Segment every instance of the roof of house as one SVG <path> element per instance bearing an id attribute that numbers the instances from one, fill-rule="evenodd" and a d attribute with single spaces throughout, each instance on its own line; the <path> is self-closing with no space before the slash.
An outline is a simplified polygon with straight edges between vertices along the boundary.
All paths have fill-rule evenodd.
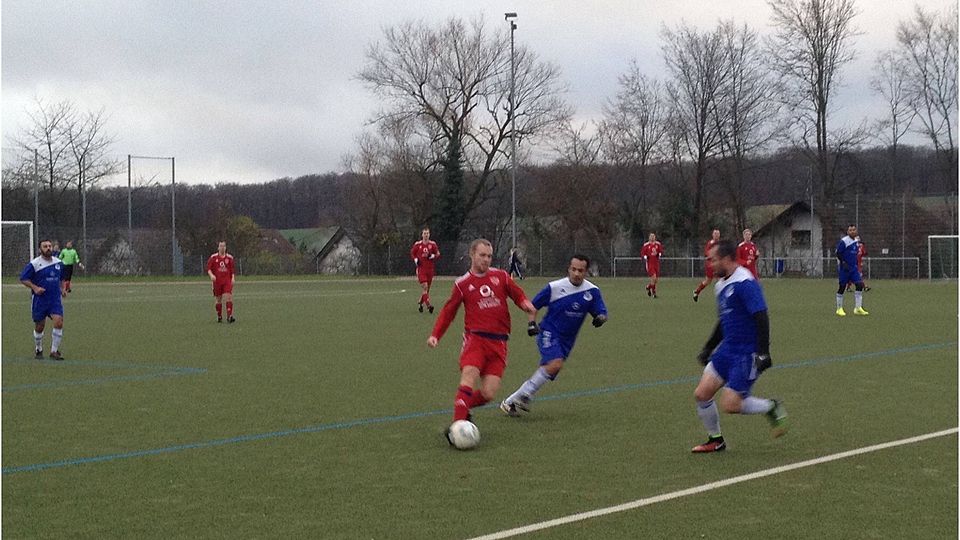
<path id="1" fill-rule="evenodd" d="M 754 232 L 754 237 L 761 237 L 765 234 L 769 233 L 773 226 L 778 223 L 783 224 L 787 224 L 791 221 L 791 217 L 797 213 L 803 212 L 810 213 L 810 205 L 805 201 L 798 201 L 790 205 L 767 205 L 771 209 L 768 211 L 775 211 L 777 206 L 783 208 L 767 221 Z M 748 215 L 750 210 L 748 208 Z"/>
<path id="2" fill-rule="evenodd" d="M 307 252 L 315 254 L 321 252 L 337 234 L 342 228 L 338 226 L 330 227 L 307 228 L 297 229 L 285 229 L 279 230 L 280 234 L 298 248 L 303 244 Z"/>

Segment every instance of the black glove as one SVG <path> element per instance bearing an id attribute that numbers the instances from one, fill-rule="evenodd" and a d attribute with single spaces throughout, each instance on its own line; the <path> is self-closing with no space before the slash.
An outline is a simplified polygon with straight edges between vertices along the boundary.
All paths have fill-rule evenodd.
<path id="1" fill-rule="evenodd" d="M 762 354 L 753 353 L 754 364 L 757 370 L 758 374 L 761 373 L 772 366 L 772 361 L 770 355 L 766 353 Z"/>
<path id="2" fill-rule="evenodd" d="M 528 336 L 534 336 L 540 333 L 540 328 L 535 320 L 528 323 L 527 330 Z"/>
<path id="3" fill-rule="evenodd" d="M 607 323 L 607 316 L 602 314 L 595 317 L 594 317 L 592 321 L 592 325 L 597 328 L 601 327 L 606 321 Z"/>
<path id="4" fill-rule="evenodd" d="M 697 356 L 698 361 L 703 365 L 706 366 L 709 362 L 711 351 L 705 348 L 700 351 Z"/>

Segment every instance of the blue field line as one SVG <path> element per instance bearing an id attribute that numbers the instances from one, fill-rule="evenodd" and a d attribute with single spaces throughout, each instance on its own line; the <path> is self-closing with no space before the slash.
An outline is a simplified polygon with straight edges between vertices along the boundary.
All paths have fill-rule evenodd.
<path id="1" fill-rule="evenodd" d="M 425 411 L 323 424 L 298 428 L 239 436 L 157 448 L 71 459 L 3 468 L 2 475 L 39 471 L 48 469 L 179 452 L 189 450 L 223 446 L 302 434 L 397 422 L 406 420 L 450 414 L 452 409 Z M 923 351 L 940 349 L 956 346 L 957 342 L 926 344 L 851 355 L 819 358 L 778 365 L 770 369 L 786 369 L 845 362 Z M 700 376 L 693 376 L 664 380 L 615 386 L 550 395 L 537 399 L 542 401 L 568 399 L 621 392 L 630 390 L 697 382 Z M 488 404 L 482 408 L 493 408 L 497 404 Z"/>
<path id="2" fill-rule="evenodd" d="M 92 385 L 119 382 L 141 381 L 159 378 L 205 373 L 207 368 L 144 365 L 116 362 L 92 361 L 78 360 L 56 361 L 16 358 L 3 358 L 2 363 L 10 363 L 40 365 L 46 368 L 61 369 L 72 367 L 95 367 L 113 369 L 148 370 L 152 372 L 138 375 L 115 376 L 87 379 L 49 381 L 42 383 L 34 383 L 0 387 L 0 392 L 7 393 L 28 390 L 56 388 L 83 385 Z"/>

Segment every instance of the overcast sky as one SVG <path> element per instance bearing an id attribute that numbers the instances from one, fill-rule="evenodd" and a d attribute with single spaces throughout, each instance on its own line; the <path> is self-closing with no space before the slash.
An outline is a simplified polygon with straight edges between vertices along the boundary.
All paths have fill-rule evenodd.
<path id="1" fill-rule="evenodd" d="M 71 100 L 85 110 L 105 109 L 117 158 L 129 154 L 175 156 L 178 183 L 253 182 L 342 170 L 341 161 L 379 104 L 355 76 L 364 62 L 365 47 L 381 38 L 383 28 L 411 18 L 432 26 L 450 17 L 482 18 L 491 25 L 504 24 L 503 12 L 518 12 L 516 40 L 559 67 L 570 89 L 567 97 L 581 120 L 598 119 L 603 101 L 617 93 L 617 78 L 635 57 L 648 75 L 663 78 L 659 33 L 664 24 L 671 27 L 683 21 L 707 29 L 721 19 L 732 19 L 769 34 L 770 9 L 764 0 L 626 0 L 620 1 L 532 0 L 304 1 L 101 0 L 93 1 L 3 0 L 0 9 L 2 28 L 2 129 L 5 141 L 24 127 L 36 96 L 48 102 Z M 858 0 L 856 59 L 843 73 L 844 86 L 837 96 L 838 122 L 882 115 L 882 103 L 870 94 L 868 82 L 877 51 L 895 46 L 896 22 L 910 17 L 915 3 L 907 0 Z M 928 10 L 944 9 L 948 0 L 918 2 Z"/>

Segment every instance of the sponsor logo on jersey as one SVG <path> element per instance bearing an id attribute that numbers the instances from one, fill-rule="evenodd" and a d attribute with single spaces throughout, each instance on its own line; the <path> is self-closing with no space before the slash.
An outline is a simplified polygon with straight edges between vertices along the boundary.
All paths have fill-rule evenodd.
<path id="1" fill-rule="evenodd" d="M 589 292 L 585 292 L 583 296 L 583 299 L 588 302 L 592 300 L 592 294 L 588 291 Z"/>
<path id="2" fill-rule="evenodd" d="M 489 285 L 484 284 L 480 288 L 480 294 L 485 298 L 487 298 L 493 295 L 493 292 Z M 472 285 L 471 288 L 472 290 Z"/>

